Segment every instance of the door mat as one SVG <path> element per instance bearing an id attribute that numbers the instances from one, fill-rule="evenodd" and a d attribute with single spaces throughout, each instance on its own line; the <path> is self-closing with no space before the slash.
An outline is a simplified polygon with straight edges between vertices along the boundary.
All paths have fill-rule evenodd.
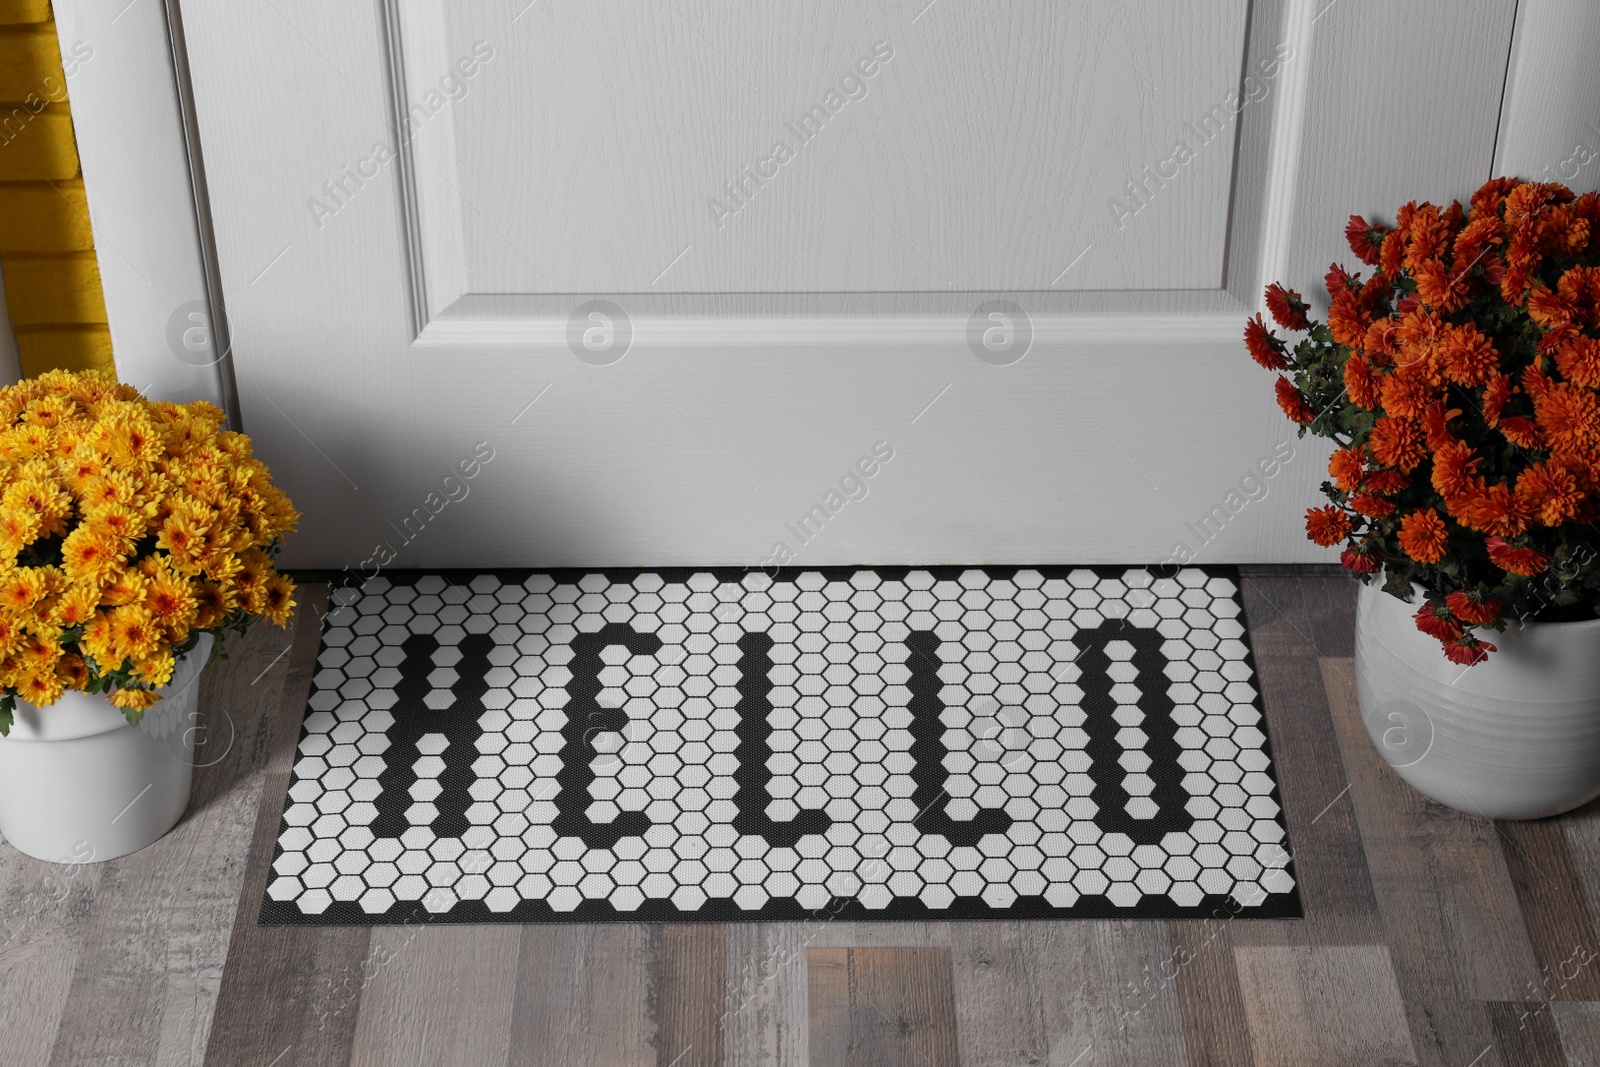
<path id="1" fill-rule="evenodd" d="M 1301 915 L 1236 575 L 1230 568 L 1186 568 L 1164 576 L 1138 567 L 874 567 L 775 572 L 709 569 L 390 574 L 334 590 L 260 920 L 264 925 L 817 919 L 1152 918 Z"/>

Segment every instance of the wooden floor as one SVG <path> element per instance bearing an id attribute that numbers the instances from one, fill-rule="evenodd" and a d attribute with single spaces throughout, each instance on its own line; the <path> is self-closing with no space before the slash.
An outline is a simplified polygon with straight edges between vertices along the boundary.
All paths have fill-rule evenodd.
<path id="1" fill-rule="evenodd" d="M 238 645 L 203 697 L 212 716 L 190 814 L 171 835 L 142 853 L 96 866 L 58 867 L 0 850 L 0 1064 L 449 1065 L 971 1065 L 1432 1065 L 1449 1066 L 1600 1064 L 1600 804 L 1554 821 L 1494 824 L 1429 803 L 1403 785 L 1373 752 L 1355 708 L 1350 655 L 1353 588 L 1343 577 L 1297 576 L 1264 568 L 1246 574 L 1245 597 L 1307 918 L 1302 921 L 813 923 L 326 929 L 255 925 L 317 646 L 325 590 L 307 590 L 295 631 L 258 630 Z"/>

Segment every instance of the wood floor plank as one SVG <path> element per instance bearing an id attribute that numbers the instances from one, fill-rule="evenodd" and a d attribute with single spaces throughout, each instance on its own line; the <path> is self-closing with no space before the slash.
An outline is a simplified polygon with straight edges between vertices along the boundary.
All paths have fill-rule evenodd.
<path id="1" fill-rule="evenodd" d="M 1563 1047 L 1557 1025 L 1548 1003 L 1489 1002 L 1484 1006 L 1492 1022 L 1496 1042 L 1493 1051 L 1504 1064 L 1520 1067 L 1566 1067 L 1568 1060 Z"/>
<path id="2" fill-rule="evenodd" d="M 1000 922 L 960 925 L 952 931 L 951 949 L 960 1057 L 963 1067 L 1004 1067 L 1050 1063 L 1050 1043 L 1034 956 L 1028 947 L 1040 928 L 1034 923 Z"/>
<path id="3" fill-rule="evenodd" d="M 1407 786 L 1375 752 L 1361 720 L 1350 661 L 1324 661 L 1323 675 L 1370 872 L 1397 979 L 1404 996 L 1416 1051 L 1422 1063 L 1467 1064 L 1494 1042 L 1489 1018 L 1474 1001 L 1522 999 L 1539 970 L 1493 823 L 1434 803 Z"/>
<path id="4" fill-rule="evenodd" d="M 1382 926 L 1340 756 L 1339 742 L 1330 718 L 1319 659 L 1319 648 L 1340 647 L 1329 633 L 1353 627 L 1353 600 L 1346 580 L 1246 578 L 1242 586 L 1275 771 L 1305 916 L 1301 921 L 1239 923 L 1230 934 L 1235 944 L 1377 944 L 1383 940 Z"/>
<path id="5" fill-rule="evenodd" d="M 83 1006 L 63 1022 L 51 1062 L 70 1064 L 116 1060 L 194 1065 L 202 1061 L 244 876 L 244 866 L 260 802 L 259 751 L 248 741 L 261 725 L 279 716 L 286 665 L 265 678 L 262 673 L 288 639 L 283 632 L 261 627 L 229 641 L 222 669 L 200 678 L 205 744 L 198 746 L 190 808 L 174 830 L 145 850 L 101 864 L 98 898 L 78 933 L 83 943 L 72 978 L 73 1003 Z"/>
<path id="6" fill-rule="evenodd" d="M 511 1025 L 520 952 L 519 930 L 507 926 L 377 927 L 372 934 L 365 988 L 360 996 L 351 1063 L 360 1067 L 385 1067 L 392 1064 L 428 1064 L 434 1067 L 481 1067 L 487 1063 L 528 1064 L 535 1062 L 526 1051 L 511 1047 Z"/>
<path id="7" fill-rule="evenodd" d="M 948 922 L 860 922 L 836 920 L 825 912 L 801 922 L 731 925 L 727 928 L 728 955 L 725 1054 L 727 1064 L 792 1064 L 809 1062 L 809 1034 L 807 1020 L 807 950 L 812 948 L 883 947 L 949 947 L 953 924 Z"/>
<path id="8" fill-rule="evenodd" d="M 507 1056 L 506 1067 L 655 1067 L 658 1061 L 655 1020 L 657 990 L 651 984 L 660 939 L 652 928 L 643 924 L 552 924 L 524 926 L 521 933 L 510 1046 L 528 1056 L 527 1060 Z"/>
<path id="9" fill-rule="evenodd" d="M 727 948 L 726 927 L 722 924 L 704 923 L 700 924 L 667 924 L 661 929 L 656 981 L 658 1067 L 721 1067 L 724 1062 L 724 1035 L 723 1024 L 727 993 Z"/>
<path id="10" fill-rule="evenodd" d="M 5 1061 L 31 1067 L 48 1063 L 71 998 L 73 973 L 83 944 L 79 927 L 89 913 L 100 876 L 100 866 L 92 864 L 61 865 L 33 859 L 6 847 L 0 850 L 0 1035 L 4 1035 Z"/>
<path id="11" fill-rule="evenodd" d="M 957 1012 L 964 1063 L 1036 1062 L 1057 1065 L 1100 1063 L 1166 1065 L 1185 1063 L 1186 1054 L 1176 985 L 1161 969 L 1172 953 L 1164 924 L 1148 922 L 1071 922 L 1063 923 L 956 923 L 952 931 L 952 956 L 956 967 Z M 1001 985 L 1013 975 L 1018 983 L 1008 990 Z"/>
<path id="12" fill-rule="evenodd" d="M 726 929 L 727 952 L 724 1063 L 752 1067 L 788 1067 L 809 1062 L 806 950 L 816 933 L 804 923 L 766 923 L 758 924 L 730 924 Z"/>
<path id="13" fill-rule="evenodd" d="M 959 1061 L 951 961 L 948 948 L 817 948 L 808 951 L 810 1043 L 811 1064 L 827 1067 L 956 1067 Z"/>
<path id="14" fill-rule="evenodd" d="M 1600 916 L 1600 799 L 1574 811 L 1566 813 L 1551 821 L 1560 825 L 1574 873 L 1592 924 L 1596 916 Z M 1598 958 L 1587 969 L 1600 970 L 1600 944 L 1592 941 L 1585 945 L 1587 954 Z M 1600 930 L 1595 936 L 1600 939 Z"/>
<path id="15" fill-rule="evenodd" d="M 175 910 L 170 930 L 168 970 L 157 1063 L 195 1065 L 203 1063 L 229 948 L 238 898 L 254 891 L 245 883 L 246 861 L 255 830 L 265 783 L 264 771 L 278 719 L 298 716 L 298 709 L 286 710 L 285 693 L 298 624 L 288 632 L 260 626 L 241 645 L 228 647 L 216 678 L 205 683 L 201 698 L 202 719 L 196 749 L 196 773 L 191 810 L 212 818 L 211 832 L 200 846 L 197 868 L 215 871 L 208 893 L 184 893 L 185 906 Z M 326 592 L 319 586 L 299 595 L 315 604 Z"/>
<path id="16" fill-rule="evenodd" d="M 320 641 L 320 616 L 326 605 L 327 586 L 302 586 L 292 647 L 272 670 L 287 668 L 275 714 L 265 716 L 252 738 L 262 772 L 258 809 L 233 922 L 231 941 L 207 1044 L 206 1063 L 220 1065 L 258 1062 L 280 1067 L 349 1063 L 364 978 L 363 964 L 370 968 L 370 929 L 365 927 L 261 927 L 257 921 L 278 835 L 293 756 Z"/>
<path id="17" fill-rule="evenodd" d="M 1561 821 L 1547 820 L 1497 822 L 1502 853 L 1520 901 L 1524 922 L 1541 969 L 1536 986 L 1523 995 L 1542 1000 L 1600 1001 L 1600 942 Z"/>
<path id="18" fill-rule="evenodd" d="M 1248 1021 L 1234 955 L 1233 934 L 1242 924 L 1229 920 L 1215 919 L 1169 923 L 1172 952 L 1158 969 L 1158 976 L 1170 975 L 1177 992 L 1189 1067 L 1253 1067 L 1254 1061 L 1249 1036 Z"/>
<path id="19" fill-rule="evenodd" d="M 1235 959 L 1256 1067 L 1305 1067 L 1311 1063 L 1385 1065 L 1416 1064 L 1417 1058 L 1410 1039 L 1406 1015 L 1386 948 L 1372 946 L 1286 947 L 1237 947 Z"/>
<path id="20" fill-rule="evenodd" d="M 205 1062 L 217 1065 L 278 1059 L 274 1067 L 347 1063 L 350 1057 L 361 994 L 365 987 L 364 968 L 371 968 L 369 927 L 258 926 L 257 921 L 281 818 L 281 806 L 288 787 L 288 775 L 270 775 L 264 787 L 262 811 L 235 920 L 231 947 L 220 987 Z"/>
<path id="21" fill-rule="evenodd" d="M 1600 1003 L 1554 1002 L 1546 1009 L 1555 1022 L 1565 1056 L 1570 1067 L 1600 1067 Z"/>

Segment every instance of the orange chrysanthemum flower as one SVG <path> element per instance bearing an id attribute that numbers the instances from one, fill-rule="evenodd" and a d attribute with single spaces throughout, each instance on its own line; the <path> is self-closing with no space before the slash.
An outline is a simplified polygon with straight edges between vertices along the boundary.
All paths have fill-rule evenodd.
<path id="1" fill-rule="evenodd" d="M 1537 449 L 1543 447 L 1543 439 L 1537 426 L 1530 420 L 1520 417 L 1505 417 L 1500 420 L 1499 428 L 1503 436 L 1512 443 L 1523 449 Z"/>
<path id="2" fill-rule="evenodd" d="M 1247 321 L 1244 334 L 1245 343 L 1253 359 L 1263 368 L 1271 370 L 1280 370 L 1288 367 L 1289 363 L 1283 352 L 1283 343 L 1267 328 L 1259 313 L 1252 319 Z"/>
<path id="3" fill-rule="evenodd" d="M 1454 619 L 1448 609 L 1432 604 L 1424 604 L 1413 616 L 1417 629 L 1426 635 L 1442 641 L 1452 641 L 1461 636 L 1464 631 L 1460 623 Z"/>
<path id="4" fill-rule="evenodd" d="M 1474 325 L 1447 328 L 1440 342 L 1439 359 L 1446 377 L 1460 385 L 1477 386 L 1486 384 L 1499 371 L 1499 354 L 1488 337 L 1482 334 Z"/>
<path id="5" fill-rule="evenodd" d="M 1349 288 L 1352 277 L 1339 265 L 1335 263 L 1330 265 L 1330 269 L 1324 278 L 1325 288 L 1331 297 Z"/>
<path id="6" fill-rule="evenodd" d="M 1459 496 L 1475 488 L 1479 481 L 1475 473 L 1482 460 L 1466 442 L 1456 441 L 1437 451 L 1434 458 L 1431 482 L 1434 489 L 1447 499 Z"/>
<path id="7" fill-rule="evenodd" d="M 1357 488 L 1363 480 L 1365 471 L 1365 458 L 1361 447 L 1348 446 L 1335 450 L 1330 459 L 1328 470 L 1336 487 L 1347 493 Z"/>
<path id="8" fill-rule="evenodd" d="M 1419 424 L 1410 419 L 1385 416 L 1379 418 L 1374 425 L 1368 446 L 1374 459 L 1384 465 L 1408 472 L 1417 467 L 1426 456 L 1427 450 L 1423 432 Z"/>
<path id="9" fill-rule="evenodd" d="M 1482 408 L 1486 423 L 1491 427 L 1496 426 L 1505 406 L 1512 394 L 1513 387 L 1510 377 L 1504 374 L 1499 374 L 1491 377 L 1486 385 L 1483 395 L 1483 404 Z"/>
<path id="10" fill-rule="evenodd" d="M 1512 546 L 1499 537 L 1490 537 L 1485 543 L 1490 560 L 1497 566 L 1510 573 L 1530 577 L 1540 574 L 1549 564 L 1550 556 L 1531 548 Z"/>
<path id="11" fill-rule="evenodd" d="M 1416 269 L 1417 294 L 1426 305 L 1439 311 L 1454 312 L 1464 307 L 1472 293 L 1472 277 L 1466 270 L 1452 271 L 1436 260 L 1429 260 Z"/>
<path id="12" fill-rule="evenodd" d="M 1374 494 L 1363 492 L 1357 492 L 1350 495 L 1349 502 L 1351 508 L 1360 514 L 1375 519 L 1384 519 L 1394 514 L 1397 508 L 1393 502 Z"/>
<path id="13" fill-rule="evenodd" d="M 1308 306 L 1298 293 L 1274 283 L 1267 287 L 1265 294 L 1265 302 L 1274 320 L 1284 328 L 1299 331 L 1306 330 L 1308 323 L 1306 312 Z"/>
<path id="14" fill-rule="evenodd" d="M 1499 213 L 1508 195 L 1519 183 L 1519 179 L 1512 177 L 1492 178 L 1478 189 L 1469 202 L 1473 214 L 1495 215 Z"/>
<path id="15" fill-rule="evenodd" d="M 1347 538 L 1351 529 L 1349 518 L 1344 511 L 1332 505 L 1326 505 L 1307 509 L 1305 522 L 1308 538 L 1320 546 L 1327 547 L 1340 543 Z"/>
<path id="16" fill-rule="evenodd" d="M 1287 378 L 1280 376 L 1277 381 L 1276 394 L 1279 406 L 1291 420 L 1301 424 L 1310 423 L 1315 417 L 1315 412 L 1303 396 Z"/>
<path id="17" fill-rule="evenodd" d="M 1345 231 L 1346 239 L 1352 251 L 1364 264 L 1375 265 L 1379 260 L 1379 251 L 1383 243 L 1386 231 L 1381 227 L 1364 219 L 1360 216 L 1352 214 L 1349 218 Z"/>
<path id="18" fill-rule="evenodd" d="M 1363 307 L 1355 295 L 1348 289 L 1333 296 L 1327 323 L 1330 332 L 1337 343 L 1353 348 L 1359 348 L 1372 321 L 1372 317 Z"/>
<path id="19" fill-rule="evenodd" d="M 1394 495 L 1408 488 L 1411 484 L 1411 479 L 1400 471 L 1389 469 L 1383 469 L 1370 473 L 1366 481 L 1365 488 L 1370 492 L 1381 495 Z"/>
<path id="20" fill-rule="evenodd" d="M 1568 381 L 1582 388 L 1591 389 L 1600 388 L 1600 340 L 1582 336 L 1574 336 L 1556 348 L 1554 356 L 1558 371 Z"/>
<path id="21" fill-rule="evenodd" d="M 1535 287 L 1530 294 L 1527 303 L 1527 313 L 1530 319 L 1547 329 L 1567 326 L 1572 323 L 1574 309 L 1558 292 L 1542 287 Z"/>
<path id="22" fill-rule="evenodd" d="M 1370 411 L 1378 408 L 1381 401 L 1381 382 L 1363 356 L 1352 354 L 1347 361 L 1343 373 L 1343 381 L 1348 397 L 1357 405 Z"/>
<path id="23" fill-rule="evenodd" d="M 1395 372 L 1385 376 L 1382 383 L 1382 406 L 1387 414 L 1408 419 L 1420 417 L 1434 401 L 1437 393 L 1425 377 Z"/>
<path id="24" fill-rule="evenodd" d="M 1446 604 L 1452 613 L 1464 623 L 1474 626 L 1487 626 L 1498 619 L 1504 604 L 1500 599 L 1482 599 L 1462 591 L 1453 591 L 1446 596 Z"/>
<path id="25" fill-rule="evenodd" d="M 1586 495 L 1576 475 L 1569 469 L 1547 463 L 1534 463 L 1519 476 L 1516 483 L 1516 495 L 1526 509 L 1543 525 L 1556 526 L 1577 516 Z"/>
<path id="26" fill-rule="evenodd" d="M 1469 528 L 1500 538 L 1514 538 L 1525 532 L 1532 520 L 1531 512 L 1526 503 L 1506 484 L 1494 484 L 1466 496 L 1457 510 L 1457 520 Z"/>
<path id="27" fill-rule="evenodd" d="M 1341 555 L 1341 563 L 1346 569 L 1358 574 L 1373 574 L 1382 568 L 1381 561 L 1375 553 L 1360 549 L 1353 549 L 1347 548 Z"/>
<path id="28" fill-rule="evenodd" d="M 1402 261 L 1404 266 L 1415 272 L 1443 255 L 1453 239 L 1450 223 L 1435 205 L 1425 204 L 1419 206 L 1414 213 L 1407 228 L 1406 253 Z"/>
<path id="29" fill-rule="evenodd" d="M 1397 537 L 1404 552 L 1419 563 L 1432 564 L 1437 562 L 1443 557 L 1448 541 L 1448 529 L 1444 519 L 1431 509 L 1413 511 L 1402 519 Z"/>
<path id="30" fill-rule="evenodd" d="M 1593 391 L 1582 390 L 1567 384 L 1552 384 L 1542 395 L 1535 398 L 1535 421 L 1554 452 L 1577 452 L 1600 445 L 1600 400 Z"/>
<path id="31" fill-rule="evenodd" d="M 1477 638 L 1470 634 L 1463 634 L 1453 640 L 1445 643 L 1445 654 L 1452 662 L 1465 666 L 1472 666 L 1484 661 L 1490 653 L 1497 651 L 1497 646 Z"/>

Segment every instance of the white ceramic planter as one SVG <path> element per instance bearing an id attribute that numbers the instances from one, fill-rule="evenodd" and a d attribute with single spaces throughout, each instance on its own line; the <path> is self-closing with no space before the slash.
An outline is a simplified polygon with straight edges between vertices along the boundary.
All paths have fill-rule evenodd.
<path id="1" fill-rule="evenodd" d="M 1576 808 L 1600 795 L 1600 621 L 1510 624 L 1505 632 L 1478 631 L 1499 648 L 1483 663 L 1467 668 L 1446 660 L 1436 640 L 1416 630 L 1413 616 L 1418 604 L 1408 605 L 1373 585 L 1362 585 L 1358 597 L 1355 638 L 1357 695 L 1367 729 L 1380 753 L 1404 780 L 1432 799 L 1470 814 L 1509 819 L 1541 818 Z"/>
<path id="2" fill-rule="evenodd" d="M 195 717 L 201 671 L 209 659 L 212 637 L 208 633 L 179 663 L 163 697 L 144 716 L 138 727 L 129 727 L 122 713 L 102 696 L 70 691 L 52 706 L 40 709 L 20 701 L 9 736 L 0 740 L 0 833 L 16 849 L 34 857 L 59 862 L 103 861 L 137 851 L 156 841 L 177 823 L 188 806 L 195 744 Z"/>

